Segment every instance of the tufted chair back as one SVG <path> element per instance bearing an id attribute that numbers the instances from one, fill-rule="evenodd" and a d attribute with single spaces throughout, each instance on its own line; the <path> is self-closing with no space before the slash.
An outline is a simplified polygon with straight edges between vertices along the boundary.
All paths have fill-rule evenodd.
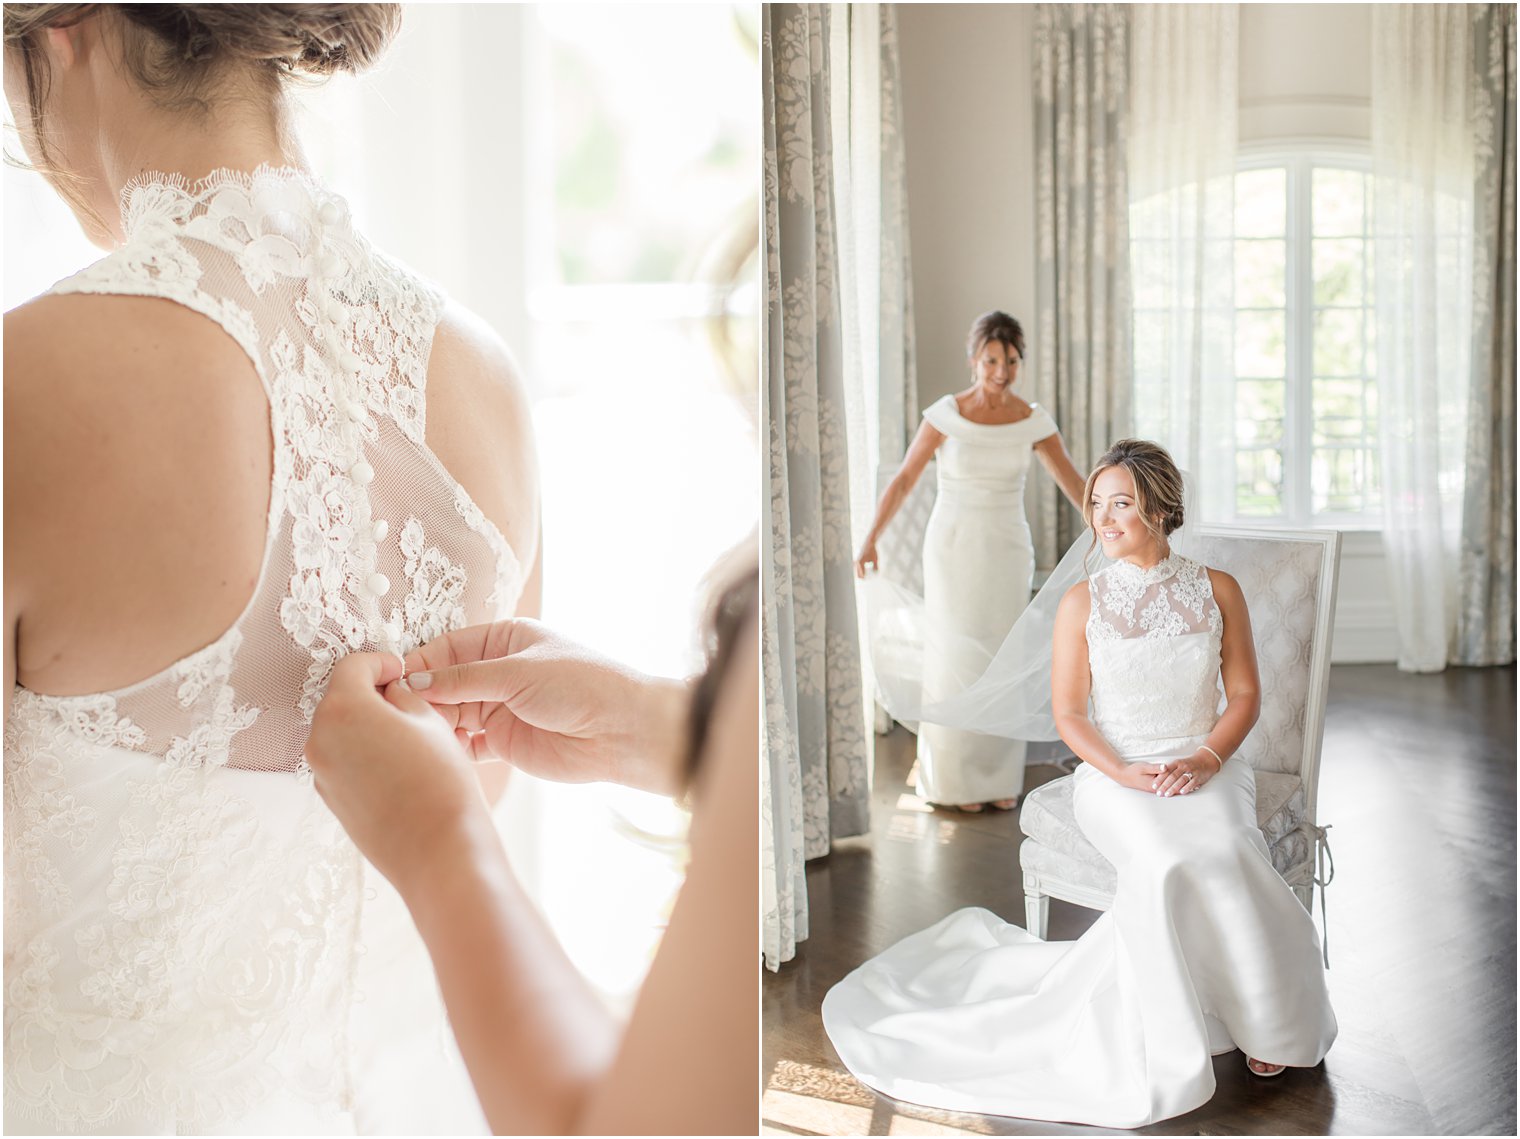
<path id="1" fill-rule="evenodd" d="M 1179 552 L 1203 564 L 1226 571 L 1238 580 L 1249 608 L 1263 694 L 1260 718 L 1237 754 L 1257 770 L 1299 775 L 1303 781 L 1308 819 L 1315 818 L 1318 761 L 1321 748 L 1337 584 L 1340 534 L 1335 531 L 1284 531 L 1218 527 L 1201 529 L 1178 544 Z"/>

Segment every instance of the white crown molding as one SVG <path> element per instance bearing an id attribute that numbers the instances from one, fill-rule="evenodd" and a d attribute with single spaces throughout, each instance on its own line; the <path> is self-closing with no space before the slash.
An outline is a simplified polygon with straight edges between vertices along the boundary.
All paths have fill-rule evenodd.
<path id="1" fill-rule="evenodd" d="M 1239 99 L 1239 108 L 1253 110 L 1263 108 L 1306 109 L 1325 108 L 1363 110 L 1370 110 L 1371 97 L 1359 96 L 1260 96 Z"/>

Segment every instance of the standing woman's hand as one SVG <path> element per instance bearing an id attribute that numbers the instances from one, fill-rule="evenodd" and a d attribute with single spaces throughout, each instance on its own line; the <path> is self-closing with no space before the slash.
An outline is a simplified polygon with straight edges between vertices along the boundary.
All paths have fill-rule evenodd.
<path id="1" fill-rule="evenodd" d="M 866 538 L 854 563 L 857 577 L 862 579 L 866 576 L 868 569 L 875 571 L 878 567 L 878 555 L 874 538 Z"/>
<path id="2" fill-rule="evenodd" d="M 327 691 L 315 715 L 305 754 L 320 794 L 368 860 L 405 895 L 411 881 L 426 882 L 435 857 L 476 824 L 491 825 L 470 759 L 445 720 L 400 682 L 401 661 L 391 654 L 355 653 L 336 663 Z"/>
<path id="3" fill-rule="evenodd" d="M 406 658 L 411 693 L 430 704 L 465 740 L 474 759 L 503 758 L 532 775 L 556 782 L 609 782 L 670 795 L 681 792 L 691 688 L 684 682 L 649 676 L 598 653 L 531 619 L 514 619 L 454 631 L 425 644 Z"/>

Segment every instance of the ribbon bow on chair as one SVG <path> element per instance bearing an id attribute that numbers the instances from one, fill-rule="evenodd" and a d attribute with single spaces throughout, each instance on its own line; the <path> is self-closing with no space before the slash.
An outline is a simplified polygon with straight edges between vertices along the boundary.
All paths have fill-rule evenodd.
<path id="1" fill-rule="evenodd" d="M 1314 839 L 1316 870 L 1312 880 L 1314 885 L 1318 887 L 1321 906 L 1322 930 L 1322 948 L 1325 967 L 1329 968 L 1328 951 L 1328 926 L 1325 889 L 1333 879 L 1335 871 L 1333 856 L 1328 841 L 1327 833 L 1331 825 L 1320 826 L 1303 822 L 1302 829 Z M 1328 861 L 1329 873 L 1324 872 Z"/>

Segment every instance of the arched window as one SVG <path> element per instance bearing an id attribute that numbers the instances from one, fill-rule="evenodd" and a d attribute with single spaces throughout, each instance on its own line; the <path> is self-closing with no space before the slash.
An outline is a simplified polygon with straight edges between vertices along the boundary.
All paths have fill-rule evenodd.
<path id="1" fill-rule="evenodd" d="M 1223 426 L 1233 439 L 1235 481 L 1234 514 L 1236 520 L 1349 529 L 1377 527 L 1380 515 L 1372 228 L 1372 181 L 1367 153 L 1318 146 L 1248 150 L 1240 158 L 1235 181 L 1233 422 Z"/>
<path id="2" fill-rule="evenodd" d="M 1163 190 L 1133 204 L 1130 213 L 1134 332 L 1133 406 L 1136 432 L 1165 441 L 1198 478 L 1202 516 L 1212 521 L 1375 530 L 1381 517 L 1374 332 L 1372 179 L 1367 151 L 1306 144 L 1245 149 L 1232 176 Z"/>

